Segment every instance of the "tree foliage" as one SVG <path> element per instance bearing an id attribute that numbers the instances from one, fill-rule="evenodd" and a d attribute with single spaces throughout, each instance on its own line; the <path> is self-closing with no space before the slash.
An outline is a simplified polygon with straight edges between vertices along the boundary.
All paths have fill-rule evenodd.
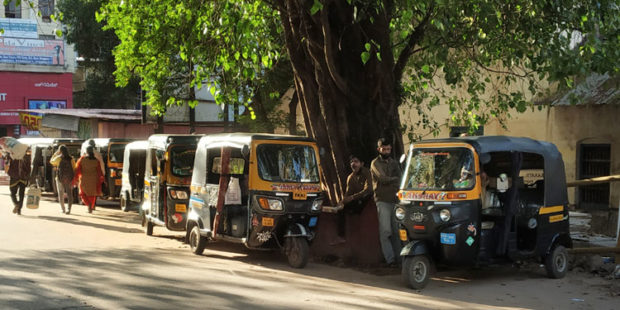
<path id="1" fill-rule="evenodd" d="M 376 138 L 387 133 L 394 137 L 396 153 L 402 152 L 402 134 L 406 132 L 410 139 L 420 138 L 420 128 L 436 131 L 441 124 L 431 116 L 431 109 L 441 103 L 449 104 L 454 126 L 465 124 L 474 128 L 495 118 L 502 122 L 513 113 L 523 112 L 532 105 L 530 98 L 548 89 L 545 81 L 558 82 L 570 88 L 575 75 L 597 72 L 618 73 L 618 39 L 619 9 L 616 1 L 536 0 L 496 0 L 474 1 L 449 0 L 302 0 L 173 1 L 113 0 L 101 10 L 101 15 L 117 33 L 122 42 L 115 51 L 118 66 L 117 79 L 122 83 L 131 72 L 143 77 L 143 87 L 152 91 L 173 74 L 172 65 L 177 57 L 190 59 L 194 85 L 208 80 L 218 103 L 251 105 L 257 88 L 277 62 L 290 61 L 294 76 L 294 82 L 304 116 L 307 133 L 329 152 L 322 160 L 324 181 L 332 199 L 337 199 L 342 193 L 347 168 L 344 160 L 350 152 L 360 153 L 367 163 L 374 153 Z M 405 105 L 421 116 L 421 121 L 412 128 L 401 125 L 399 110 Z M 162 101 L 150 100 L 149 104 L 158 105 Z"/>

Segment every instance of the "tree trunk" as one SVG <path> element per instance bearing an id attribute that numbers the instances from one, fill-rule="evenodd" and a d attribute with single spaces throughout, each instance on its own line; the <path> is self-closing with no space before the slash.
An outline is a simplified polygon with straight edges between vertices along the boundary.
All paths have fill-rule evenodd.
<path id="1" fill-rule="evenodd" d="M 293 135 L 297 135 L 298 134 L 297 127 L 297 106 L 299 102 L 299 97 L 298 99 L 297 91 L 294 91 L 293 94 L 292 98 L 289 103 L 289 107 L 288 126 L 289 134 Z"/>
<path id="2" fill-rule="evenodd" d="M 189 133 L 192 134 L 196 133 L 195 122 L 195 107 L 191 107 L 188 103 L 189 113 Z M 195 91 L 194 87 L 190 87 L 189 92 L 189 100 L 193 102 L 196 98 Z"/>
<path id="3" fill-rule="evenodd" d="M 324 184 L 333 205 L 340 200 L 344 191 L 346 178 L 349 172 L 348 155 L 355 154 L 362 158 L 367 167 L 376 155 L 376 141 L 383 136 L 392 140 L 395 155 L 401 154 L 403 149 L 396 92 L 397 86 L 393 73 L 394 62 L 389 40 L 389 22 L 384 14 L 373 16 L 374 23 L 357 23 L 352 20 L 353 9 L 343 1 L 325 1 L 323 9 L 311 16 L 310 9 L 311 1 L 297 0 L 280 0 L 280 7 L 287 48 L 294 71 L 296 89 L 302 109 L 307 134 L 317 140 L 318 146 L 326 151 L 321 160 Z M 361 53 L 365 50 L 364 43 L 375 41 L 381 46 L 381 62 L 373 55 L 365 65 L 361 60 Z M 377 53 L 373 46 L 371 55 Z"/>

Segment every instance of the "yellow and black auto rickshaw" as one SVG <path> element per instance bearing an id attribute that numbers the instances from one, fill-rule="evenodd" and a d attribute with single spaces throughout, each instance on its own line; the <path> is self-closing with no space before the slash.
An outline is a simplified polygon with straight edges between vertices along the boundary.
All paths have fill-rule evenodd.
<path id="1" fill-rule="evenodd" d="M 146 226 L 146 234 L 152 236 L 154 225 L 163 226 L 170 230 L 177 231 L 185 231 L 187 216 L 187 207 L 189 200 L 189 189 L 194 163 L 197 142 L 201 136 L 195 135 L 186 135 L 157 134 L 149 136 L 144 177 L 144 195 L 142 203 L 143 221 Z"/>
<path id="2" fill-rule="evenodd" d="M 191 186 L 190 207 L 187 224 L 187 239 L 192 251 L 197 254 L 202 254 L 208 242 L 220 240 L 240 243 L 251 249 L 280 248 L 287 255 L 289 264 L 296 268 L 302 268 L 306 265 L 309 255 L 309 243 L 313 238 L 323 199 L 320 183 L 320 172 L 318 150 L 314 141 L 306 137 L 262 134 L 233 133 L 231 134 L 216 134 L 204 136 L 198 144 Z"/>
<path id="3" fill-rule="evenodd" d="M 528 259 L 537 259 L 544 263 L 549 277 L 560 278 L 567 272 L 568 260 L 566 248 L 573 247 L 569 233 L 568 204 L 564 166 L 561 155 L 553 144 L 530 139 L 501 136 L 479 136 L 423 141 L 411 145 L 399 193 L 400 204 L 395 208 L 395 216 L 399 226 L 400 239 L 406 244 L 401 253 L 403 260 L 402 274 L 404 282 L 412 288 L 419 289 L 427 285 L 434 262 L 449 265 L 482 265 L 507 261 L 520 261 Z"/>

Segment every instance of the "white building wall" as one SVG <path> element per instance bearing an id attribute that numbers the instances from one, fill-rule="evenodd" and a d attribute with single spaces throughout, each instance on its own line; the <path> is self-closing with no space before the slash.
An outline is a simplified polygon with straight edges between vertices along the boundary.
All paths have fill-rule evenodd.
<path id="1" fill-rule="evenodd" d="M 20 64 L 0 63 L 0 71 L 33 72 L 48 73 L 75 73 L 77 67 L 76 60 L 76 53 L 73 46 L 66 43 L 65 38 L 56 36 L 56 29 L 62 29 L 62 24 L 58 21 L 46 21 L 38 16 L 38 0 L 21 0 L 21 19 L 32 20 L 36 20 L 37 26 L 38 40 L 62 40 L 64 43 L 63 49 L 64 59 L 64 65 L 44 65 Z M 5 7 L 0 3 L 0 18 L 5 18 Z M 54 0 L 54 9 L 58 5 L 58 0 Z M 7 39 L 6 32 L 0 39 Z M 34 8 L 30 8 L 29 2 L 33 3 Z"/>

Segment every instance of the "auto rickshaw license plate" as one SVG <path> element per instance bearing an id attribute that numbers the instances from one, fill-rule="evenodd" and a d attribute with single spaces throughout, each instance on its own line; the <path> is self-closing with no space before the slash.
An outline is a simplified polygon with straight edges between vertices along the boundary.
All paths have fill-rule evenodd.
<path id="1" fill-rule="evenodd" d="M 186 212 L 186 205 L 184 204 L 175 204 L 175 211 L 178 212 Z"/>
<path id="2" fill-rule="evenodd" d="M 296 200 L 306 200 L 307 198 L 307 194 L 306 192 L 296 191 L 297 192 L 293 192 L 293 199 Z"/>
<path id="3" fill-rule="evenodd" d="M 115 181 L 115 185 L 118 186 L 122 185 L 122 179 L 116 179 Z"/>
<path id="4" fill-rule="evenodd" d="M 453 245 L 456 244 L 456 234 L 452 233 L 441 233 L 440 236 L 440 242 L 443 244 Z"/>
<path id="5" fill-rule="evenodd" d="M 274 226 L 274 219 L 272 218 L 267 217 L 263 217 L 262 220 L 262 226 L 265 226 L 270 227 Z"/>

